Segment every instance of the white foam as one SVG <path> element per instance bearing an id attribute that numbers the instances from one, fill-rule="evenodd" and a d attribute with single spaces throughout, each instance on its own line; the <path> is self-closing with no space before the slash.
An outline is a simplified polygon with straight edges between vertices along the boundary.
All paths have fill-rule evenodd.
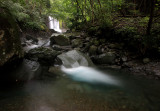
<path id="1" fill-rule="evenodd" d="M 61 68 L 63 72 L 64 72 L 68 75 L 72 77 L 74 79 L 78 81 L 80 81 L 92 83 L 100 83 L 114 85 L 120 85 L 119 81 L 107 74 L 99 71 L 93 68 L 88 67 L 80 66 L 76 68 L 65 68 L 63 65 L 62 68 Z"/>

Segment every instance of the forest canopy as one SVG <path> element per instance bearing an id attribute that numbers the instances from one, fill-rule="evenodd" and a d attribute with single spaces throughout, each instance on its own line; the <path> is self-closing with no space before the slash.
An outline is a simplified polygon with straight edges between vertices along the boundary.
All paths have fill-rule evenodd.
<path id="1" fill-rule="evenodd" d="M 71 30 L 76 30 L 87 31 L 87 33 L 101 37 L 107 37 L 112 30 L 114 30 L 114 34 L 110 34 L 109 38 L 113 37 L 110 35 L 119 35 L 123 36 L 122 40 L 127 41 L 138 43 L 141 45 L 139 49 L 141 53 L 145 53 L 148 48 L 151 50 L 159 47 L 160 35 L 160 0 L 0 0 L 0 7 L 6 9 L 10 12 L 17 22 L 21 29 L 46 30 L 48 21 L 48 15 L 61 21 Z M 160 49 L 155 49 L 158 50 Z"/>
<path id="2" fill-rule="evenodd" d="M 47 16 L 52 16 L 55 18 L 65 21 L 65 22 L 69 27 L 74 28 L 82 28 L 84 23 L 85 22 L 90 24 L 88 25 L 103 25 L 112 26 L 120 17 L 131 18 L 135 18 L 140 17 L 142 18 L 141 23 L 146 23 L 140 25 L 149 25 L 146 33 L 150 33 L 151 27 L 150 29 L 153 20 L 155 16 L 155 20 L 156 24 L 157 25 L 159 17 L 160 12 L 159 14 L 160 1 L 158 0 L 140 0 L 142 1 L 136 0 L 4 0 L 0 0 L 0 7 L 4 7 L 8 9 L 16 19 L 18 22 L 22 22 L 22 23 L 24 27 L 41 28 L 45 28 L 45 21 Z M 148 19 L 151 18 L 151 20 Z"/>

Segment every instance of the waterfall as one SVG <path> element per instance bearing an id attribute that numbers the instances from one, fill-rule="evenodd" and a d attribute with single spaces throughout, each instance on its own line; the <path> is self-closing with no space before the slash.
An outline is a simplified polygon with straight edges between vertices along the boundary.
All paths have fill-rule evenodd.
<path id="1" fill-rule="evenodd" d="M 62 32 L 62 31 L 59 26 L 60 25 L 58 20 L 53 18 L 53 17 L 50 16 L 48 17 L 49 21 L 49 28 L 52 29 L 53 29 L 58 32 Z"/>

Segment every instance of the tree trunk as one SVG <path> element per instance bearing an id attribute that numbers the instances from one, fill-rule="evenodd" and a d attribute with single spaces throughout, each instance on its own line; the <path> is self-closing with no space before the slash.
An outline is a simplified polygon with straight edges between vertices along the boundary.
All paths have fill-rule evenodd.
<path id="1" fill-rule="evenodd" d="M 155 4 L 155 0 L 151 0 L 151 4 L 150 17 L 148 23 L 147 31 L 146 32 L 147 35 L 150 35 L 151 30 L 153 21 L 154 14 Z"/>
<path id="2" fill-rule="evenodd" d="M 91 8 L 91 20 L 94 25 L 94 11 L 93 0 L 89 0 Z"/>

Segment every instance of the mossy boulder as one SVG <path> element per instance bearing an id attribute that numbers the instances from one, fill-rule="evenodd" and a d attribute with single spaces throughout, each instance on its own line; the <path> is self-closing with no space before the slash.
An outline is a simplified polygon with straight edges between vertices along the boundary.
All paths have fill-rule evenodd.
<path id="1" fill-rule="evenodd" d="M 23 57 L 23 52 L 21 47 L 20 36 L 19 34 L 20 30 L 18 27 L 18 26 L 15 21 L 15 20 L 10 13 L 6 10 L 2 8 L 0 8 L 0 66 L 4 65 L 6 62 L 21 58 Z"/>
<path id="2" fill-rule="evenodd" d="M 57 56 L 58 55 L 61 53 L 50 48 L 40 47 L 38 48 L 30 49 L 32 50 L 28 51 L 27 55 L 26 53 L 26 58 L 32 60 L 36 60 L 40 62 L 42 64 L 49 65 L 54 64 L 55 60 Z"/>
<path id="3" fill-rule="evenodd" d="M 116 56 L 114 52 L 108 52 L 103 54 L 102 54 L 95 58 L 94 57 L 95 60 L 94 61 L 98 64 L 114 64 L 115 62 Z"/>
<path id="4" fill-rule="evenodd" d="M 67 36 L 63 35 L 55 35 L 51 37 L 50 40 L 50 45 L 56 44 L 61 46 L 65 46 L 70 45 L 69 38 Z"/>

